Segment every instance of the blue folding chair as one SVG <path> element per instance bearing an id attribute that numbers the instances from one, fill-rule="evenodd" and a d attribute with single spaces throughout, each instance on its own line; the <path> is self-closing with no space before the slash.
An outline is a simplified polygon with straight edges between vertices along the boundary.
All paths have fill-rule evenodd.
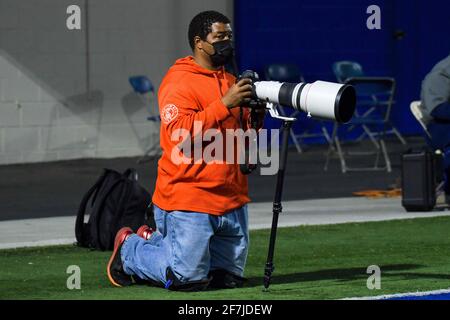
<path id="1" fill-rule="evenodd" d="M 361 65 L 357 62 L 353 61 L 338 61 L 333 64 L 332 68 L 338 82 L 342 83 L 346 83 L 347 80 L 351 78 L 364 77 L 366 76 Z M 406 141 L 400 133 L 398 129 L 389 122 L 390 127 L 385 133 L 386 136 L 392 134 L 396 136 L 403 145 L 407 145 Z M 377 133 L 369 133 L 367 127 L 365 127 L 363 132 L 357 140 L 360 141 L 367 135 L 373 143 L 373 137 L 377 135 Z M 361 115 L 363 117 L 368 116 L 375 110 L 372 108 L 368 108 L 365 113 Z M 371 89 L 370 88 L 366 88 L 366 91 Z M 372 98 L 376 100 L 376 97 Z M 373 89 L 376 91 L 376 88 Z"/>
<path id="2" fill-rule="evenodd" d="M 356 110 L 353 118 L 349 123 L 344 125 L 334 124 L 332 136 L 332 143 L 329 147 L 324 170 L 327 170 L 331 155 L 336 152 L 340 160 L 342 172 L 368 170 L 383 170 L 392 171 L 391 164 L 384 140 L 386 135 L 387 127 L 392 125 L 390 121 L 390 117 L 395 91 L 396 83 L 393 78 L 383 77 L 354 77 L 346 80 L 345 83 L 351 85 L 355 88 L 357 95 L 357 101 Z M 357 128 L 362 128 L 372 141 L 376 149 L 376 157 L 374 166 L 356 168 L 347 166 L 338 132 L 340 125 L 346 129 L 346 133 Z M 380 155 L 384 157 L 385 166 L 379 167 L 379 161 Z M 361 155 L 368 154 L 367 152 L 357 152 Z M 367 110 L 371 110 L 368 114 Z"/>
<path id="3" fill-rule="evenodd" d="M 147 120 L 156 124 L 159 126 L 161 120 L 159 115 L 154 115 L 154 111 L 150 107 L 148 96 L 156 97 L 155 89 L 152 83 L 148 77 L 142 75 L 138 75 L 129 77 L 129 82 L 133 89 L 139 96 L 143 102 L 147 107 L 147 109 L 150 115 L 147 118 Z M 161 155 L 161 150 L 159 146 L 159 139 L 155 137 L 155 141 L 145 152 L 143 157 L 138 160 L 138 163 L 142 163 L 146 160 L 148 155 L 153 152 L 153 156 L 148 158 L 148 160 Z"/>
<path id="4" fill-rule="evenodd" d="M 265 76 L 266 80 L 272 81 L 287 82 L 291 83 L 306 82 L 298 67 L 296 64 L 271 64 L 265 67 Z M 291 130 L 290 135 L 298 152 L 301 153 L 302 149 L 300 143 L 304 138 L 321 137 L 325 137 L 329 143 L 331 138 L 325 126 L 322 121 L 319 121 L 321 127 L 322 133 L 309 133 L 310 129 L 303 130 L 303 133 L 299 134 L 295 134 L 293 130 Z M 283 107 L 284 106 L 279 105 L 278 108 L 282 116 L 286 116 L 286 112 Z M 302 113 L 299 111 L 295 111 L 288 116 L 292 117 L 296 117 Z M 313 123 L 314 120 L 310 119 L 308 123 Z"/>

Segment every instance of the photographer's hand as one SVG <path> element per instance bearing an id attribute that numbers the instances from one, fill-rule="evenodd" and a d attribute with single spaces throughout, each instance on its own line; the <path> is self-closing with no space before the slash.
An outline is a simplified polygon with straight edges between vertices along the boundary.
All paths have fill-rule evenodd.
<path id="1" fill-rule="evenodd" d="M 227 92 L 221 99 L 224 105 L 231 109 L 242 104 L 250 102 L 252 94 L 252 84 L 251 86 L 252 81 L 248 78 L 244 78 L 232 86 Z"/>

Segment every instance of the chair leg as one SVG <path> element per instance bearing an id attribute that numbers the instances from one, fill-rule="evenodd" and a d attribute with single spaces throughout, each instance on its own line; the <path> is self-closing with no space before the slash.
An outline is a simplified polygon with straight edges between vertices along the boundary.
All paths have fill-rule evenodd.
<path id="1" fill-rule="evenodd" d="M 392 129 L 386 132 L 385 134 L 394 134 L 399 140 L 403 145 L 407 145 L 407 143 L 405 139 L 398 130 L 399 129 L 395 128 L 391 123 L 390 125 Z M 379 135 L 379 133 L 375 133 L 372 135 L 377 136 Z"/>
<path id="2" fill-rule="evenodd" d="M 338 125 L 339 124 L 335 123 L 333 129 L 331 141 L 332 140 L 336 146 L 337 153 L 340 161 L 342 173 L 346 173 L 347 169 L 347 168 L 344 156 L 337 133 L 338 129 Z M 324 169 L 327 170 L 328 169 L 328 165 L 331 155 L 331 154 L 334 150 L 333 143 L 331 143 L 328 150 L 326 162 L 325 167 Z"/>
<path id="3" fill-rule="evenodd" d="M 378 150 L 380 147 L 374 135 L 366 125 L 364 125 L 362 126 L 366 134 L 367 134 L 371 141 Z"/>
<path id="4" fill-rule="evenodd" d="M 377 148 L 376 155 L 374 165 L 375 166 L 372 168 L 377 169 L 379 168 L 379 164 L 380 154 L 382 152 L 380 147 L 378 150 Z"/>
<path id="5" fill-rule="evenodd" d="M 392 125 L 392 130 L 397 137 L 403 145 L 407 145 L 407 142 L 406 141 L 397 129 L 393 126 Z"/>
<path id="6" fill-rule="evenodd" d="M 347 169 L 345 160 L 340 144 L 339 138 L 336 135 L 335 140 L 337 150 L 340 160 L 342 173 L 346 173 Z"/>
<path id="7" fill-rule="evenodd" d="M 325 138 L 329 144 L 331 143 L 332 145 L 332 140 L 325 126 L 323 125 L 321 125 L 321 129 Z"/>
<path id="8" fill-rule="evenodd" d="M 290 135 L 293 141 L 298 153 L 302 153 L 303 151 L 297 138 L 292 128 L 290 130 Z"/>
<path id="9" fill-rule="evenodd" d="M 330 139 L 327 139 L 329 145 L 327 153 L 326 160 L 324 167 L 324 171 L 327 171 L 328 169 L 329 162 L 332 155 L 335 151 L 336 150 L 334 146 L 334 139 L 336 135 L 337 131 L 337 124 L 335 123 L 333 127 L 332 136 Z"/>
<path id="10" fill-rule="evenodd" d="M 387 149 L 385 144 L 384 139 L 380 139 L 380 142 L 381 148 L 384 158 L 386 166 L 386 171 L 390 173 L 392 171 L 391 164 L 388 153 L 387 154 Z"/>

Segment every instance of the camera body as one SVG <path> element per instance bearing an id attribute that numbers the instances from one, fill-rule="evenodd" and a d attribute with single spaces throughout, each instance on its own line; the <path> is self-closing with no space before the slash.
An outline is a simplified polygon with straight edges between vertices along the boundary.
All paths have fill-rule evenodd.
<path id="1" fill-rule="evenodd" d="M 255 83 L 260 81 L 259 75 L 254 71 L 250 70 L 246 70 L 238 77 L 237 81 L 239 81 L 244 78 L 249 79 L 252 81 L 252 95 L 251 100 L 248 104 L 247 106 L 253 109 L 261 109 L 266 107 L 266 101 L 262 101 L 261 99 L 258 99 L 256 91 Z"/>

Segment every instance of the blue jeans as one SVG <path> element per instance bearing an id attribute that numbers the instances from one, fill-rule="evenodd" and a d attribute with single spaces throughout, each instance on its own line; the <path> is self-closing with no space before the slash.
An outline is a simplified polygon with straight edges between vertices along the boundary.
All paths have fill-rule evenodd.
<path id="1" fill-rule="evenodd" d="M 154 212 L 157 229 L 148 241 L 134 234 L 127 239 L 121 248 L 121 256 L 125 272 L 130 275 L 134 275 L 145 280 L 152 280 L 163 284 L 167 283 L 166 275 L 167 267 L 171 269 L 178 279 L 183 283 L 193 281 L 203 280 L 207 278 L 209 272 L 218 269 L 222 269 L 241 277 L 243 276 L 248 250 L 249 239 L 248 230 L 248 219 L 247 205 L 221 216 L 187 211 L 173 211 L 167 212 L 154 205 Z"/>

